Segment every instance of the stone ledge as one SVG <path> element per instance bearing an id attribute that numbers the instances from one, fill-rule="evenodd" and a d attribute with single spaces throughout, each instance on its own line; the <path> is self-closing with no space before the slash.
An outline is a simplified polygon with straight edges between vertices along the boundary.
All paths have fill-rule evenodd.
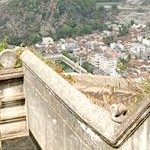
<path id="1" fill-rule="evenodd" d="M 8 124 L 14 122 L 18 122 L 27 120 L 26 119 L 26 114 L 24 112 L 22 115 L 18 117 L 17 115 L 17 117 L 13 117 L 8 119 L 8 118 L 2 120 L 1 118 L 0 125 L 3 124 Z"/>
<path id="2" fill-rule="evenodd" d="M 13 69 L 1 70 L 0 73 L 0 81 L 2 81 L 12 79 L 19 78 L 23 77 L 23 72 L 22 68 L 16 68 L 18 69 Z"/>
<path id="3" fill-rule="evenodd" d="M 2 137 L 2 141 L 14 139 L 19 138 L 25 137 L 30 135 L 29 134 L 27 131 L 24 132 L 16 134 L 11 134 L 11 136 L 7 137 L 9 136 L 4 136 Z"/>
<path id="4" fill-rule="evenodd" d="M 25 100 L 25 96 L 24 93 L 22 93 L 12 96 L 6 96 L 8 97 L 4 96 L 0 96 L 1 102 L 4 103 L 8 103 L 16 101 Z"/>

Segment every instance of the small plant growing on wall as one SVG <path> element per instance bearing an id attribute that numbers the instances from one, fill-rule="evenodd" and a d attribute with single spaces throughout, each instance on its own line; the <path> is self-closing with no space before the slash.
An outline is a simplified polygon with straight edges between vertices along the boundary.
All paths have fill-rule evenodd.
<path id="1" fill-rule="evenodd" d="M 21 55 L 23 51 L 22 48 L 20 48 L 16 50 L 16 57 L 15 68 L 19 68 L 22 67 L 22 62 L 20 58 Z"/>
<path id="2" fill-rule="evenodd" d="M 2 41 L 1 43 L 0 41 L 0 52 L 1 52 L 8 47 L 7 42 L 6 41 Z"/>
<path id="3" fill-rule="evenodd" d="M 128 84 L 131 89 L 135 92 L 136 96 L 136 102 L 138 103 L 142 100 L 148 95 L 150 94 L 150 79 L 148 76 L 145 80 L 144 78 L 140 83 L 131 82 L 133 81 L 127 79 Z"/>

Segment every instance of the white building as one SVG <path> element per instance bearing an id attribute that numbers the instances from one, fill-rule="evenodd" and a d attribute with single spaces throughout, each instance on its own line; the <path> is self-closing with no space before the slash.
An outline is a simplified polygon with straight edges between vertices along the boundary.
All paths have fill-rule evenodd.
<path id="1" fill-rule="evenodd" d="M 43 37 L 42 40 L 42 44 L 47 45 L 54 44 L 54 40 L 50 37 Z"/>
<path id="2" fill-rule="evenodd" d="M 143 36 L 142 35 L 138 35 L 137 37 L 137 41 L 142 43 L 143 39 Z"/>
<path id="3" fill-rule="evenodd" d="M 132 28 L 138 29 L 142 28 L 146 28 L 146 25 L 144 24 L 133 24 Z"/>
<path id="4" fill-rule="evenodd" d="M 80 49 L 76 43 L 66 43 L 61 45 L 62 50 L 67 50 L 69 52 L 73 53 L 80 50 Z"/>
<path id="5" fill-rule="evenodd" d="M 110 45 L 111 49 L 115 49 L 123 51 L 124 50 L 124 46 L 120 43 L 111 43 Z"/>
<path id="6" fill-rule="evenodd" d="M 94 50 L 99 49 L 100 45 L 98 42 L 94 41 L 90 41 L 85 43 L 85 48 L 88 50 Z"/>
<path id="7" fill-rule="evenodd" d="M 117 64 L 117 60 L 105 57 L 105 56 L 98 54 L 93 55 L 90 59 L 90 63 L 92 64 L 100 70 L 102 70 L 106 73 L 112 76 L 119 76 L 117 72 L 116 73 Z"/>
<path id="8" fill-rule="evenodd" d="M 107 30 L 105 30 L 103 31 L 104 37 L 111 37 L 112 36 L 112 32 Z"/>
<path id="9" fill-rule="evenodd" d="M 150 40 L 146 39 L 143 39 L 142 43 L 147 46 L 150 46 Z"/>
<path id="10" fill-rule="evenodd" d="M 143 44 L 136 43 L 132 43 L 131 46 L 130 53 L 134 55 L 140 57 L 138 56 L 143 56 L 147 53 L 147 49 L 145 45 Z"/>

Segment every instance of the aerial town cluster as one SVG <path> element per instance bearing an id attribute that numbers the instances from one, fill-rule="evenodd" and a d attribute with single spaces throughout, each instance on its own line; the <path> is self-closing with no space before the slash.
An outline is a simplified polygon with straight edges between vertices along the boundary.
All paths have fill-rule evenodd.
<path id="1" fill-rule="evenodd" d="M 46 37 L 42 39 L 42 43 L 36 44 L 35 43 L 35 47 L 45 54 L 48 55 L 56 55 L 61 53 L 66 50 L 69 54 L 75 57 L 82 59 L 82 63 L 87 62 L 92 65 L 94 69 L 93 74 L 97 74 L 113 76 L 121 76 L 131 78 L 140 79 L 147 78 L 150 71 L 150 42 L 149 35 L 147 31 L 147 25 L 143 24 L 137 24 L 133 23 L 130 27 L 127 27 L 128 33 L 122 36 L 118 36 L 122 26 L 117 22 L 109 25 L 112 31 L 105 30 L 102 32 L 97 32 L 87 35 L 77 37 L 73 39 L 73 38 L 60 39 L 59 41 L 55 41 L 50 37 Z"/>

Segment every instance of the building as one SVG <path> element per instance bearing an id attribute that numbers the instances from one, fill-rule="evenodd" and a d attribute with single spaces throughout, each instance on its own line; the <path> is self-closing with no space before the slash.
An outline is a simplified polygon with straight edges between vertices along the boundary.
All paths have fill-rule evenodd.
<path id="1" fill-rule="evenodd" d="M 99 54 L 95 54 L 94 56 L 91 56 L 89 62 L 93 65 L 100 70 L 101 70 L 107 74 L 109 74 L 111 76 L 118 76 L 120 75 L 116 72 L 117 64 L 117 59 L 112 59 Z"/>
<path id="2" fill-rule="evenodd" d="M 42 43 L 43 45 L 47 45 L 54 44 L 54 40 L 50 37 L 43 37 L 42 39 Z"/>
<path id="3" fill-rule="evenodd" d="M 146 47 L 144 44 L 136 43 L 131 43 L 131 46 L 130 53 L 138 57 L 140 57 L 144 56 L 146 52 L 147 52 Z"/>
<path id="4" fill-rule="evenodd" d="M 142 43 L 147 46 L 150 46 L 150 40 L 148 39 L 143 39 Z"/>

